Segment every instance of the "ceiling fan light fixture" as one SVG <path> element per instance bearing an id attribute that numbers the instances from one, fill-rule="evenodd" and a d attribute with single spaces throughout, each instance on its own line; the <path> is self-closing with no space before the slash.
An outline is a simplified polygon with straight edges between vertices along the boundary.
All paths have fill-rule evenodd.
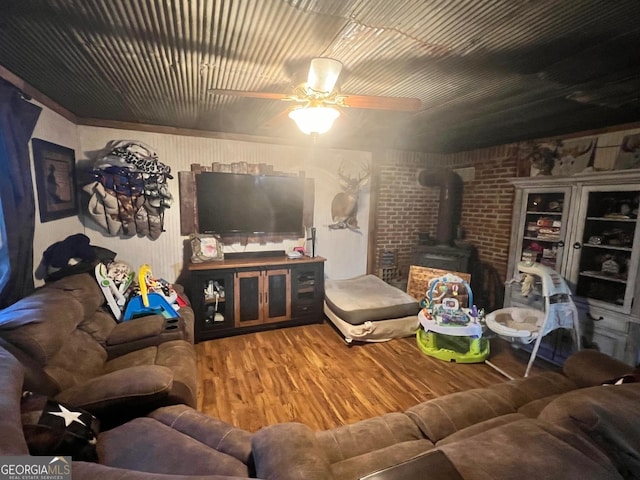
<path id="1" fill-rule="evenodd" d="M 343 66 L 341 62 L 332 58 L 322 57 L 312 58 L 308 74 L 307 84 L 310 89 L 314 91 L 326 94 L 330 94 L 334 88 Z"/>
<path id="2" fill-rule="evenodd" d="M 335 120 L 340 116 L 340 112 L 335 108 L 323 106 L 307 106 L 294 109 L 288 115 L 296 124 L 301 131 L 307 135 L 316 134 L 324 134 L 331 128 Z"/>

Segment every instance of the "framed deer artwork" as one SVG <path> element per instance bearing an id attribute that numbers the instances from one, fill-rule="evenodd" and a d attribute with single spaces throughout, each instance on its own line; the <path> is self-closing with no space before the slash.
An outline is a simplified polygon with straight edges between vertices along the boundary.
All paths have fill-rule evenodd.
<path id="1" fill-rule="evenodd" d="M 371 174 L 371 167 L 369 162 L 364 160 L 353 161 L 343 160 L 339 165 L 337 174 L 343 191 L 336 194 L 332 201 L 331 208 L 331 215 L 333 223 L 329 225 L 329 229 L 344 229 L 359 230 L 357 218 L 358 200 L 361 191 L 369 182 Z"/>

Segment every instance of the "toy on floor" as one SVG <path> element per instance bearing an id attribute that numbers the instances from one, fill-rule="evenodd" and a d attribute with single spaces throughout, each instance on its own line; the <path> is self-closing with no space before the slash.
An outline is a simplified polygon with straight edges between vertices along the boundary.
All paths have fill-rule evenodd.
<path id="1" fill-rule="evenodd" d="M 470 286 L 464 279 L 452 274 L 447 274 L 431 281 L 424 299 L 421 304 L 422 308 L 418 315 L 421 327 L 416 334 L 418 346 L 423 353 L 445 361 L 461 363 L 477 363 L 485 361 L 489 354 L 489 341 L 483 337 L 483 311 L 478 309 L 473 303 L 473 294 Z M 471 305 L 471 308 L 463 307 L 462 304 Z"/>

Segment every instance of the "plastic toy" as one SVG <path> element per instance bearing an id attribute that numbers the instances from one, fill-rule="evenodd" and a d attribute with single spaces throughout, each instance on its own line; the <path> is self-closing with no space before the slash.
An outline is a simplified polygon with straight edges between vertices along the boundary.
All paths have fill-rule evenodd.
<path id="1" fill-rule="evenodd" d="M 118 278 L 119 285 L 116 285 L 116 282 L 105 265 L 99 262 L 94 269 L 96 279 L 101 288 L 110 309 L 117 320 L 121 320 L 122 315 L 122 311 L 126 303 L 126 294 L 133 280 L 134 274 L 131 272 Z"/>
<path id="2" fill-rule="evenodd" d="M 150 292 L 149 287 L 158 289 L 158 281 L 154 279 L 151 274 L 151 269 L 149 265 L 145 264 L 140 267 L 138 274 L 138 280 L 140 293 L 130 298 L 125 310 L 122 320 L 125 321 L 144 316 L 156 314 L 160 314 L 167 318 L 178 318 L 179 316 L 175 309 L 164 295 L 155 291 Z M 176 301 L 177 295 L 172 301 Z"/>
<path id="3" fill-rule="evenodd" d="M 451 274 L 447 274 L 432 281 L 424 299 L 421 303 L 422 308 L 418 315 L 420 326 L 416 335 L 418 346 L 424 354 L 446 361 L 461 363 L 477 363 L 485 361 L 489 354 L 489 341 L 483 337 L 484 326 L 482 321 L 481 314 L 473 303 L 473 296 L 471 288 L 467 282 L 459 277 Z M 462 307 L 460 302 L 465 295 L 469 298 L 465 301 L 471 308 Z"/>

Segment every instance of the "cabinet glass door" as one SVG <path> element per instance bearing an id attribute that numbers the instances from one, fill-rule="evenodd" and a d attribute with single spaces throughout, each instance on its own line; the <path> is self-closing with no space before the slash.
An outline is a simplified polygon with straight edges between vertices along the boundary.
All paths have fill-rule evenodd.
<path id="1" fill-rule="evenodd" d="M 568 209 L 569 189 L 563 188 L 556 191 L 525 191 L 523 197 L 523 211 L 520 234 L 521 235 L 520 250 L 517 258 L 521 260 L 528 260 L 538 262 L 560 271 L 564 263 L 564 247 L 568 221 L 566 213 Z"/>
<path id="2" fill-rule="evenodd" d="M 638 202 L 640 195 L 640 187 L 633 185 L 621 185 L 605 189 L 594 187 L 584 187 L 582 195 L 579 216 L 581 220 L 573 246 L 573 258 L 572 263 L 574 270 L 571 275 L 576 282 L 576 295 L 626 313 L 630 312 L 638 260 L 639 235 L 637 230 Z"/>
<path id="3" fill-rule="evenodd" d="M 264 278 L 263 271 L 244 271 L 236 273 L 235 279 L 235 289 L 236 293 L 235 308 L 235 326 L 238 327 L 257 325 L 263 323 L 263 306 L 264 302 L 263 295 L 264 286 L 263 288 Z"/>
<path id="4" fill-rule="evenodd" d="M 265 313 L 265 322 L 273 322 L 289 320 L 291 317 L 291 301 L 290 278 L 290 271 L 287 269 L 281 269 L 277 270 L 271 270 L 266 272 Z"/>

